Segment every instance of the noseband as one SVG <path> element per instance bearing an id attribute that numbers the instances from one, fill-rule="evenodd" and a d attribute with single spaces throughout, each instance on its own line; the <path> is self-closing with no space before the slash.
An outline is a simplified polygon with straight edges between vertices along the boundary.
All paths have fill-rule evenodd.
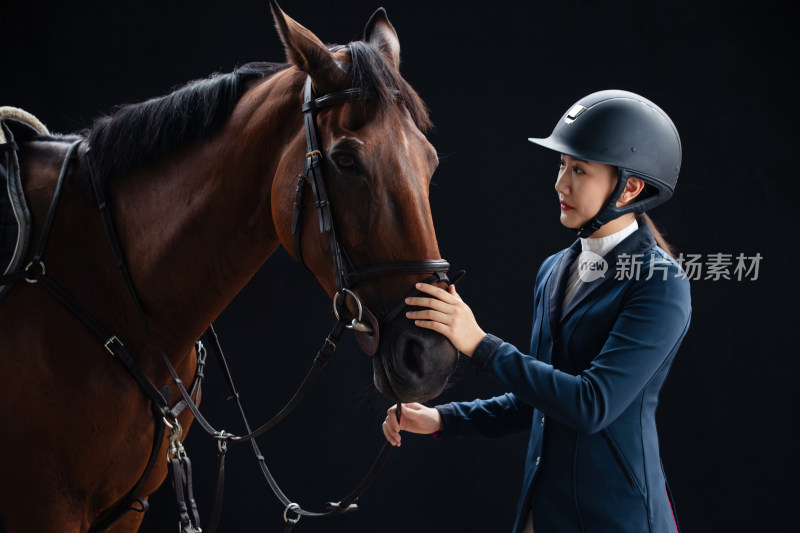
<path id="1" fill-rule="evenodd" d="M 354 301 L 357 312 L 348 327 L 359 333 L 373 336 L 374 340 L 367 349 L 362 342 L 361 347 L 371 356 L 377 349 L 378 323 L 387 323 L 396 317 L 405 306 L 404 299 L 391 310 L 383 314 L 380 321 L 363 305 L 355 292 L 355 287 L 368 280 L 389 275 L 433 273 L 424 283 L 450 282 L 446 274 L 450 266 L 446 260 L 434 259 L 385 263 L 356 268 L 336 232 L 330 199 L 323 171 L 323 156 L 316 123 L 317 114 L 321 109 L 349 101 L 372 99 L 376 96 L 368 90 L 351 88 L 314 98 L 311 77 L 308 76 L 305 83 L 303 107 L 307 150 L 303 172 L 298 179 L 292 224 L 292 231 L 297 260 L 307 268 L 302 256 L 302 219 L 306 182 L 311 183 L 318 215 L 320 232 L 328 234 L 337 291 L 333 299 L 334 312 L 337 318 L 347 312 L 344 302 L 349 295 Z M 371 325 L 362 322 L 365 310 Z M 400 92 L 392 88 L 391 93 L 399 98 Z"/>

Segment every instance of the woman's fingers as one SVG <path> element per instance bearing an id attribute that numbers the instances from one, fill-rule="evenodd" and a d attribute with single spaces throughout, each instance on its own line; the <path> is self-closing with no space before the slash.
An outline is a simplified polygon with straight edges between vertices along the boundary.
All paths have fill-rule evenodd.
<path id="1" fill-rule="evenodd" d="M 395 414 L 396 410 L 396 406 L 392 406 L 387 412 L 387 416 L 382 425 L 383 432 L 388 442 L 394 446 L 400 446 L 401 442 L 400 433 L 400 427 Z"/>
<path id="2" fill-rule="evenodd" d="M 406 316 L 411 319 L 420 320 L 428 320 L 438 322 L 445 324 L 450 324 L 452 320 L 451 315 L 447 313 L 431 310 L 423 310 L 421 311 L 406 312 Z"/>
<path id="3" fill-rule="evenodd" d="M 388 419 L 383 423 L 382 428 L 384 435 L 388 442 L 394 446 L 400 446 L 401 442 L 399 431 L 394 431 L 388 426 Z"/>
<path id="4" fill-rule="evenodd" d="M 431 295 L 438 299 L 451 304 L 458 303 L 459 299 L 448 291 L 442 289 L 434 285 L 423 283 L 417 283 L 415 286 L 417 290 Z"/>
<path id="5" fill-rule="evenodd" d="M 452 307 L 452 304 L 436 298 L 422 297 L 418 296 L 416 297 L 409 297 L 405 299 L 405 303 L 410 306 L 424 307 L 437 310 L 443 312 L 445 312 Z"/>
<path id="6" fill-rule="evenodd" d="M 485 334 L 476 321 L 472 311 L 459 295 L 452 284 L 445 290 L 428 284 L 416 284 L 417 290 L 433 297 L 421 296 L 406 298 L 406 304 L 414 306 L 422 307 L 422 310 L 410 311 L 406 313 L 407 318 L 414 320 L 415 325 L 444 335 L 458 350 L 466 355 L 471 356 Z"/>
<path id="7" fill-rule="evenodd" d="M 416 326 L 434 331 L 443 335 L 449 339 L 452 342 L 456 341 L 454 340 L 450 325 L 435 321 L 429 320 L 415 320 L 414 323 Z"/>
<path id="8" fill-rule="evenodd" d="M 401 430 L 421 434 L 430 434 L 442 429 L 440 413 L 434 408 L 430 408 L 418 403 L 402 404 L 402 415 L 399 423 L 395 415 L 397 407 L 393 406 L 387 410 L 387 416 L 382 425 L 383 432 L 388 442 L 394 446 L 401 446 L 401 438 L 400 434 Z"/>

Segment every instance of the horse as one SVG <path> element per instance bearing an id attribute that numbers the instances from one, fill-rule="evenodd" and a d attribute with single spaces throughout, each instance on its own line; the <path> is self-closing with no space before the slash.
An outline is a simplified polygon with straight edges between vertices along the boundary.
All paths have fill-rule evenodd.
<path id="1" fill-rule="evenodd" d="M 316 35 L 285 14 L 273 0 L 272 15 L 286 54 L 284 63 L 253 63 L 188 84 L 162 97 L 120 107 L 79 134 L 17 135 L 20 175 L 31 214 L 33 243 L 45 241 L 44 255 L 17 280 L 0 305 L 0 422 L 5 431 L 0 446 L 0 520 L 8 533 L 25 531 L 75 533 L 97 530 L 143 476 L 152 454 L 159 459 L 138 485 L 137 501 L 144 502 L 166 479 L 167 437 L 153 441 L 159 422 L 153 416 L 151 402 L 110 348 L 123 345 L 155 388 L 169 387 L 173 399 L 182 393 L 157 352 L 162 351 L 182 382 L 191 382 L 198 368 L 195 342 L 279 246 L 308 268 L 346 319 L 353 318 L 361 346 L 371 353 L 375 388 L 392 401 L 424 401 L 439 395 L 457 365 L 458 352 L 443 336 L 416 327 L 397 309 L 414 285 L 431 275 L 419 266 L 442 264 L 431 215 L 428 188 L 439 159 L 424 133 L 431 124 L 425 104 L 400 74 L 400 47 L 397 33 L 382 8 L 367 22 L 363 39 L 341 48 L 328 48 Z M 54 281 L 113 336 L 105 345 L 70 310 L 35 282 L 45 278 Z M 138 302 L 121 274 L 92 190 L 99 181 Z M 320 103 L 328 95 L 357 95 L 328 102 L 311 115 L 319 137 L 319 149 L 308 153 L 302 108 L 307 85 Z M 299 194 L 298 177 L 308 173 L 309 159 L 325 171 L 328 198 Z M 341 271 L 395 263 L 417 266 L 392 270 L 378 267 L 356 285 L 342 288 Z M 109 527 L 114 532 L 137 532 L 143 514 L 130 512 Z M 327 207 L 336 240 L 317 227 Z M 186 409 L 176 418 L 186 434 L 194 415 Z"/>

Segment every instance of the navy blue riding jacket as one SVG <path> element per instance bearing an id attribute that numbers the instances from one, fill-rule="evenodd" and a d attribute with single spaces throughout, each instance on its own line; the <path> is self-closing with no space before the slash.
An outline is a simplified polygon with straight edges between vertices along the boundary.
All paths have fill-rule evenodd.
<path id="1" fill-rule="evenodd" d="M 677 527 L 660 458 L 655 416 L 659 393 L 690 322 L 691 309 L 689 283 L 679 265 L 656 244 L 651 230 L 645 223 L 604 256 L 609 268 L 602 278 L 581 284 L 563 312 L 561 304 L 570 266 L 581 251 L 580 241 L 545 260 L 537 275 L 534 292 L 534 316 L 529 355 L 490 334 L 483 338 L 471 361 L 506 386 L 509 392 L 493 399 L 451 403 L 437 407 L 443 416 L 443 437 L 497 437 L 521 433 L 530 433 L 523 483 L 513 532 L 520 532 L 532 512 L 534 533 L 613 533 L 628 532 L 675 533 Z"/>

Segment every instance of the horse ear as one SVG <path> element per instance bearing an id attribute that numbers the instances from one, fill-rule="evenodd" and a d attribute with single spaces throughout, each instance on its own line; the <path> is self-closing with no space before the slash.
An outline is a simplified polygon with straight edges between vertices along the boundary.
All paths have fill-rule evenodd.
<path id="1" fill-rule="evenodd" d="M 321 94 L 336 90 L 347 84 L 347 75 L 339 66 L 328 49 L 316 35 L 284 13 L 275 0 L 271 0 L 271 8 L 276 27 L 286 51 L 287 60 L 301 70 L 305 71 L 311 76 L 317 91 Z"/>
<path id="2" fill-rule="evenodd" d="M 400 60 L 400 46 L 398 37 L 395 29 L 389 20 L 385 8 L 379 7 L 368 21 L 364 31 L 364 36 L 363 40 L 375 46 L 382 54 L 386 60 L 395 70 L 399 72 Z"/>

